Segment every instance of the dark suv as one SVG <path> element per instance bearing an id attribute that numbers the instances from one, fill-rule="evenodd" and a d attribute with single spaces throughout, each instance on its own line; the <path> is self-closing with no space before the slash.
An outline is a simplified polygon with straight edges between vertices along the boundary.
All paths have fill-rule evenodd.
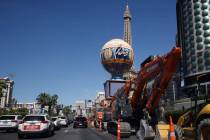
<path id="1" fill-rule="evenodd" d="M 86 117 L 78 116 L 80 117 L 76 117 L 74 121 L 73 127 L 76 128 L 82 128 L 80 127 L 84 128 L 87 128 L 88 124 L 87 126 L 87 121 Z"/>

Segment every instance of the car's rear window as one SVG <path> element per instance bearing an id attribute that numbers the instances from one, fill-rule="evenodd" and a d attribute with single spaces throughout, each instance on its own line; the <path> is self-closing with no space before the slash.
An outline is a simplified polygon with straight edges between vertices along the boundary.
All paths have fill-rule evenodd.
<path id="1" fill-rule="evenodd" d="M 62 119 L 66 119 L 66 117 L 59 117 Z"/>
<path id="2" fill-rule="evenodd" d="M 23 121 L 45 121 L 45 120 L 44 116 L 26 116 Z"/>
<path id="3" fill-rule="evenodd" d="M 88 120 L 84 117 L 78 117 L 77 116 L 76 121 L 85 121 Z"/>
<path id="4" fill-rule="evenodd" d="M 2 116 L 1 115 L 0 120 L 14 120 L 15 118 L 15 116 Z"/>
<path id="5" fill-rule="evenodd" d="M 54 121 L 58 118 L 52 118 L 52 121 Z"/>

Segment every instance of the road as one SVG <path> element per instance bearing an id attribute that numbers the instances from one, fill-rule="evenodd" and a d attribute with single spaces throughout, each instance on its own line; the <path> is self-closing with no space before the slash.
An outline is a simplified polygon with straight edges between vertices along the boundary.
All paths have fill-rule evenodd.
<path id="1" fill-rule="evenodd" d="M 63 128 L 57 131 L 54 132 L 56 133 L 52 136 L 47 138 L 41 137 L 28 137 L 27 140 L 62 140 L 97 140 L 117 140 L 116 136 L 111 136 L 113 135 L 106 133 L 108 132 L 100 132 L 94 128 L 79 128 L 75 129 L 71 127 L 73 126 L 69 126 L 68 128 Z M 4 132 L 0 132 L 0 140 L 18 140 L 17 135 L 15 132 L 10 132 L 8 133 Z M 135 136 L 131 136 L 130 138 L 122 138 L 122 140 L 137 140 Z"/>

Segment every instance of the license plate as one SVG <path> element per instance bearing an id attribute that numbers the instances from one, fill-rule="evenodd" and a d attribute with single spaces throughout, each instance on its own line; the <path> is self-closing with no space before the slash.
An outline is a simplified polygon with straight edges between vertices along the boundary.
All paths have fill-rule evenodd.
<path id="1" fill-rule="evenodd" d="M 38 125 L 28 125 L 23 127 L 25 128 L 23 129 L 28 130 L 39 130 L 40 128 L 40 126 Z"/>

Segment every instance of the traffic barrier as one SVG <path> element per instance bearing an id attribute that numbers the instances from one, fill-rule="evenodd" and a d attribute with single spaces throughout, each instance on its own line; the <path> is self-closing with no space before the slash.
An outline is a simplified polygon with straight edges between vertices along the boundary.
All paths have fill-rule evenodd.
<path id="1" fill-rule="evenodd" d="M 99 124 L 99 130 L 102 131 L 102 121 L 100 119 Z"/>
<path id="2" fill-rule="evenodd" d="M 117 140 L 120 140 L 120 114 L 118 114 L 118 118 L 117 131 Z"/>
<path id="3" fill-rule="evenodd" d="M 169 136 L 169 140 L 176 140 L 175 131 L 175 129 L 172 119 L 171 115 L 170 118 L 170 129 Z"/>

